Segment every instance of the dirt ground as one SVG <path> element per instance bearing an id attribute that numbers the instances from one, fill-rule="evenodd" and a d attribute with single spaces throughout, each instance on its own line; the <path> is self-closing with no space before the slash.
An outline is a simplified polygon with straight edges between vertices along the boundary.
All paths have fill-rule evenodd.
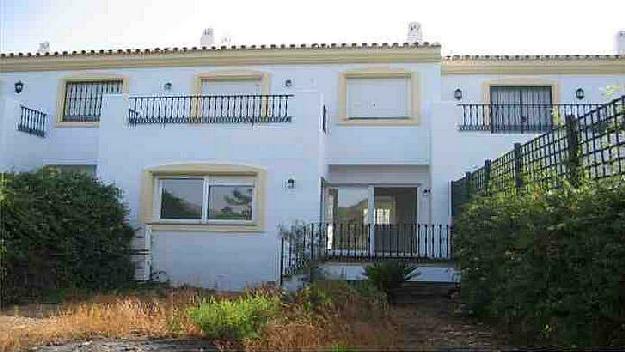
<path id="1" fill-rule="evenodd" d="M 485 325 L 470 319 L 457 311 L 458 305 L 456 301 L 445 297 L 424 297 L 410 302 L 393 306 L 393 314 L 396 318 L 397 325 L 401 338 L 394 344 L 404 350 L 443 350 L 464 349 L 495 350 L 506 348 L 505 337 Z M 202 340 L 149 340 L 138 338 L 126 340 L 94 339 L 87 341 L 73 342 L 58 346 L 43 346 L 30 350 L 45 352 L 99 352 L 148 351 L 152 352 L 177 351 L 215 351 L 215 347 L 208 341 Z M 4 315 L 0 317 L 0 330 L 8 326 L 27 326 L 33 324 L 38 324 L 42 322 L 41 316 L 48 315 L 35 310 L 30 312 L 30 317 Z M 375 346 L 353 346 L 357 349 L 361 348 L 367 350 L 376 349 Z"/>

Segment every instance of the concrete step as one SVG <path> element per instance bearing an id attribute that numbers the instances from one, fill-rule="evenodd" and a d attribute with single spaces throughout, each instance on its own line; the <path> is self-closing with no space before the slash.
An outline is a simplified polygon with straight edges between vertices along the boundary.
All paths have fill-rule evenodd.
<path id="1" fill-rule="evenodd" d="M 443 282 L 435 282 L 413 281 L 404 283 L 401 287 L 393 291 L 392 295 L 398 300 L 407 300 L 431 297 L 449 297 L 460 290 L 457 283 Z"/>

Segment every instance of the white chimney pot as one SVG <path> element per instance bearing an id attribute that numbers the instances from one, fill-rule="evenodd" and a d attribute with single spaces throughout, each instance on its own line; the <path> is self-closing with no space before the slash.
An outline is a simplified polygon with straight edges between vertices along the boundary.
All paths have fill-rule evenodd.
<path id="1" fill-rule="evenodd" d="M 39 43 L 39 46 L 37 52 L 39 54 L 45 54 L 50 52 L 50 43 L 46 41 L 44 42 Z"/>
<path id="2" fill-rule="evenodd" d="M 214 45 L 214 32 L 212 28 L 205 28 L 203 32 L 200 41 L 200 45 L 203 47 L 210 47 Z"/>
<path id="3" fill-rule="evenodd" d="M 422 28 L 420 23 L 418 22 L 410 22 L 408 26 L 408 29 L 407 42 L 413 44 L 417 43 L 421 43 L 423 41 Z"/>
<path id="4" fill-rule="evenodd" d="M 615 48 L 616 54 L 621 55 L 625 55 L 625 30 L 620 30 L 622 31 L 618 31 L 615 37 Z"/>

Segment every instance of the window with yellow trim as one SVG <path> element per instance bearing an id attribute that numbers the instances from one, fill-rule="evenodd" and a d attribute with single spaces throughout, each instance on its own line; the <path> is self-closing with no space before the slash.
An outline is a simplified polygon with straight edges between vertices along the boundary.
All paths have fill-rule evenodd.
<path id="1" fill-rule="evenodd" d="M 156 201 L 156 218 L 161 221 L 170 222 L 219 224 L 252 224 L 256 219 L 255 203 L 256 193 L 256 181 L 254 177 L 246 176 L 164 176 L 157 178 Z"/>
<path id="2" fill-rule="evenodd" d="M 405 119 L 411 119 L 411 114 L 410 77 L 368 78 L 352 78 L 348 77 L 346 80 L 346 111 L 348 120 Z"/>
<path id="3" fill-rule="evenodd" d="M 113 79 L 111 80 L 71 80 L 65 82 L 65 93 L 63 98 L 63 102 L 61 118 L 61 122 L 95 122 L 99 121 L 102 107 L 102 98 L 104 94 L 118 94 L 122 92 L 123 88 L 123 79 Z"/>

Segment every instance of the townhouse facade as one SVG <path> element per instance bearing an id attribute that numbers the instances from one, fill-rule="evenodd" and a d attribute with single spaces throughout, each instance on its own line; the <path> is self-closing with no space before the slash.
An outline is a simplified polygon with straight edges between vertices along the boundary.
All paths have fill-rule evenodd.
<path id="1" fill-rule="evenodd" d="M 431 247 L 401 241 L 407 228 L 414 233 L 415 226 L 448 226 L 452 223 L 450 181 L 494 157 L 552 127 L 558 117 L 589 109 L 608 100 L 613 91 L 625 89 L 625 55 L 565 56 L 441 56 L 441 45 L 420 42 L 400 44 L 332 44 L 245 46 L 18 54 L 0 55 L 0 169 L 22 171 L 48 166 L 89 173 L 121 188 L 130 211 L 129 221 L 138 229 L 134 245 L 149 254 L 137 263 L 139 278 L 158 277 L 170 282 L 231 290 L 281 279 L 281 228 L 298 223 L 330 224 L 334 241 L 323 245 L 341 251 L 341 233 L 348 231 L 353 253 L 379 253 L 415 251 L 418 257 L 450 259 L 449 233 L 433 234 Z"/>

